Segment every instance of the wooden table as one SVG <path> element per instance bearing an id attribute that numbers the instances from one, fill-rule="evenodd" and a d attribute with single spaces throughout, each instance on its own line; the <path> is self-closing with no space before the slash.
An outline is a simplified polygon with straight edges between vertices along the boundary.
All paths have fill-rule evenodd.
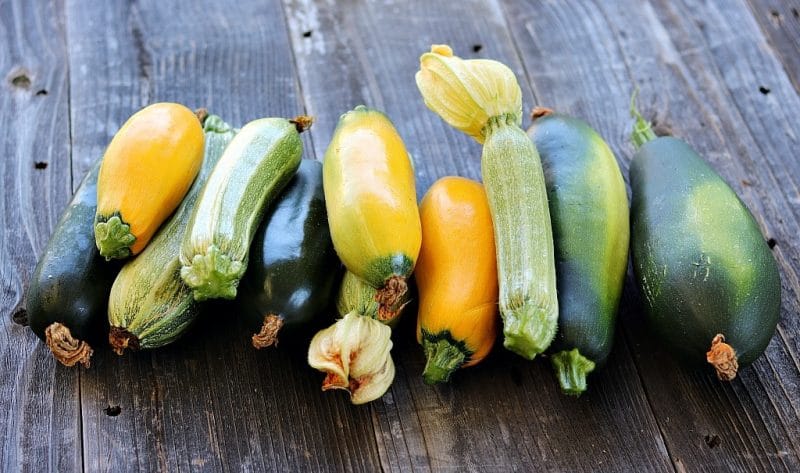
<path id="1" fill-rule="evenodd" d="M 320 1 L 300 0 L 176 1 L 62 1 L 0 0 L 0 235 L 0 310 L 0 470 L 101 471 L 315 471 L 319 470 L 386 471 L 701 471 L 763 470 L 800 471 L 800 282 L 800 177 L 800 2 L 775 0 L 463 1 Z M 756 216 L 782 270 L 783 299 L 781 324 L 766 353 L 731 384 L 721 384 L 710 373 L 685 371 L 663 353 L 642 325 L 640 303 L 629 277 L 613 354 L 606 368 L 591 377 L 589 393 L 577 399 L 562 396 L 545 361 L 529 362 L 498 348 L 483 365 L 458 374 L 450 385 L 432 388 L 422 383 L 423 353 L 412 339 L 410 319 L 395 332 L 396 380 L 384 398 L 367 406 L 352 406 L 344 393 L 320 393 L 321 374 L 306 367 L 304 349 L 252 350 L 234 313 L 222 306 L 200 321 L 184 339 L 162 350 L 118 356 L 99 349 L 89 370 L 59 367 L 16 310 L 36 261 L 58 217 L 83 174 L 130 113 L 151 102 L 167 100 L 208 108 L 236 125 L 261 116 L 315 115 L 317 121 L 305 140 L 307 158 L 321 160 L 339 115 L 362 102 L 388 112 L 416 160 L 419 198 L 436 178 L 453 173 L 479 179 L 479 146 L 426 109 L 413 82 L 419 54 L 438 42 L 450 43 L 462 57 L 491 57 L 506 63 L 519 75 L 526 110 L 539 103 L 584 118 L 607 139 L 626 172 L 632 153 L 628 104 L 634 86 L 641 88 L 641 108 L 660 130 L 685 138 L 727 179 Z"/>

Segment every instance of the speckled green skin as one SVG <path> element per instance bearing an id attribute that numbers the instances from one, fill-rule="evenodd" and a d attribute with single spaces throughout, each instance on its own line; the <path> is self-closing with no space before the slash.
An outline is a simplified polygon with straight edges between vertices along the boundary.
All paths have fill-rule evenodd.
<path id="1" fill-rule="evenodd" d="M 721 333 L 736 352 L 740 366 L 749 364 L 762 354 L 775 331 L 780 311 L 780 279 L 777 265 L 753 217 L 731 188 L 684 142 L 671 137 L 661 137 L 643 144 L 634 157 L 630 171 L 632 191 L 632 253 L 634 270 L 649 324 L 660 339 L 681 358 L 697 366 L 706 365 L 705 355 L 715 335 Z"/>
<path id="2" fill-rule="evenodd" d="M 550 114 L 536 119 L 528 132 L 538 151 L 543 165 L 554 238 L 559 309 L 559 332 L 550 351 L 558 352 L 578 349 L 579 353 L 598 365 L 604 364 L 612 347 L 617 312 L 627 266 L 629 237 L 629 209 L 624 180 L 614 155 L 603 139 L 583 120 L 556 114 Z"/>
<path id="3" fill-rule="evenodd" d="M 299 167 L 303 148 L 296 125 L 283 118 L 263 118 L 247 123 L 226 148 L 203 188 L 191 216 L 180 250 L 181 276 L 186 285 L 192 288 L 195 301 L 217 298 L 234 299 L 240 279 L 246 270 L 250 246 L 259 225 L 269 206 L 293 177 Z"/>

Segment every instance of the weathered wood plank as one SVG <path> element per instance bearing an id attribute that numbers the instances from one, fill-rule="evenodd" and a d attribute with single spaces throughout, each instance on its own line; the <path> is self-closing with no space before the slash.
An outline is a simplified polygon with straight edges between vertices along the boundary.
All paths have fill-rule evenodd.
<path id="1" fill-rule="evenodd" d="M 71 194 L 68 99 L 68 74 L 61 3 L 56 1 L 0 1 L 0 148 L 0 283 L 2 287 L 0 294 L 0 471 L 76 471 L 82 466 L 80 437 L 79 372 L 58 366 L 49 351 L 24 324 L 24 313 L 16 313 L 14 309 L 23 305 L 23 293 L 36 261 Z"/>
<path id="2" fill-rule="evenodd" d="M 792 236 L 797 234 L 796 160 L 791 163 L 789 145 L 796 140 L 796 96 L 778 63 L 770 53 L 747 9 L 742 4 L 719 6 L 691 2 L 694 7 L 661 1 L 655 8 L 643 2 L 505 3 L 514 36 L 542 104 L 584 117 L 604 135 L 624 164 L 633 153 L 627 139 L 632 121 L 627 115 L 629 97 L 635 83 L 642 87 L 642 108 L 658 122 L 658 128 L 689 140 L 736 189 L 755 214 L 766 233 L 784 244 L 776 253 L 784 278 L 783 318 L 779 332 L 768 348 L 768 353 L 730 385 L 721 385 L 708 373 L 689 373 L 672 362 L 643 328 L 635 293 L 628 289 L 623 306 L 626 339 L 630 341 L 644 385 L 676 467 L 689 470 L 794 469 L 798 468 L 797 349 L 797 255 Z M 762 74 L 776 82 L 771 94 L 776 105 L 765 104 L 757 78 Z"/>
<path id="3" fill-rule="evenodd" d="M 577 400 L 562 396 L 546 362 L 529 363 L 499 348 L 484 364 L 457 375 L 451 385 L 432 388 L 421 383 L 423 357 L 410 332 L 414 321 L 409 320 L 395 332 L 397 376 L 393 387 L 373 408 L 376 439 L 385 471 L 423 470 L 576 471 L 661 471 L 673 469 L 643 392 L 629 351 L 621 339 L 607 369 L 592 377 L 590 393 Z M 391 117 L 416 161 L 418 198 L 440 176 L 456 174 L 480 178 L 480 147 L 466 136 L 452 129 L 425 107 L 413 81 L 419 55 L 435 43 L 449 43 L 463 57 L 490 57 L 504 61 L 522 78 L 525 73 L 518 58 L 501 10 L 492 2 L 399 2 L 395 3 L 357 2 L 336 5 L 296 0 L 285 0 L 294 50 L 307 108 L 318 117 L 312 133 L 317 156 L 322 157 L 339 115 L 362 102 L 383 109 Z M 533 106 L 532 91 L 523 79 L 525 107 Z"/>
<path id="4" fill-rule="evenodd" d="M 768 44 L 774 49 L 796 90 L 800 92 L 800 0 L 747 0 L 754 16 L 768 40 Z M 761 92 L 768 95 L 770 89 L 767 78 Z"/>
<path id="5" fill-rule="evenodd" d="M 172 346 L 150 353 L 127 354 L 121 359 L 106 351 L 97 353 L 95 363 L 82 379 L 83 435 L 87 471 L 136 471 L 313 471 L 326 470 L 377 471 L 379 467 L 369 410 L 351 406 L 345 398 L 319 395 L 319 374 L 305 366 L 305 353 L 281 350 L 257 354 L 229 306 L 215 306 L 186 338 Z M 144 1 L 138 2 L 102 2 L 89 9 L 79 2 L 68 3 L 66 10 L 70 51 L 72 119 L 74 152 L 78 175 L 104 148 L 115 131 L 130 114 L 147 103 L 165 100 L 178 101 L 192 107 L 204 106 L 237 125 L 265 115 L 292 116 L 302 112 L 282 8 L 279 2 Z"/>

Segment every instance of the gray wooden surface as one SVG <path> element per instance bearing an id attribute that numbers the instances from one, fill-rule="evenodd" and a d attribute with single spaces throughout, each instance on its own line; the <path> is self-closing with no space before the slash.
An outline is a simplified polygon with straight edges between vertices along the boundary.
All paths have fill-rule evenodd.
<path id="1" fill-rule="evenodd" d="M 60 1 L 0 0 L 0 457 L 0 471 L 672 471 L 800 471 L 800 177 L 800 3 L 796 0 L 639 1 L 471 0 L 452 2 L 264 0 L 216 1 Z M 783 299 L 781 324 L 765 355 L 727 386 L 706 373 L 686 371 L 662 352 L 642 324 L 638 296 L 628 280 L 614 352 L 606 368 L 590 378 L 590 392 L 578 399 L 561 396 L 545 361 L 528 362 L 499 348 L 481 365 L 458 374 L 450 385 L 432 388 L 421 383 L 422 352 L 413 340 L 411 319 L 395 330 L 396 381 L 384 398 L 367 406 L 352 406 L 343 393 L 320 393 L 321 375 L 306 366 L 302 348 L 255 352 L 228 305 L 213 305 L 186 338 L 162 350 L 118 356 L 99 349 L 89 370 L 59 367 L 16 311 L 36 260 L 72 190 L 127 116 L 149 102 L 167 100 L 205 107 L 238 125 L 261 116 L 315 115 L 317 122 L 305 138 L 306 157 L 321 159 L 339 115 L 362 102 L 388 112 L 416 160 L 418 197 L 439 177 L 453 173 L 479 179 L 479 146 L 426 110 L 413 82 L 419 54 L 438 42 L 451 44 L 462 57 L 492 57 L 506 63 L 518 74 L 527 110 L 537 103 L 584 118 L 607 139 L 625 170 L 632 154 L 628 101 L 634 85 L 641 89 L 641 109 L 660 129 L 688 140 L 721 173 L 753 211 L 782 269 Z"/>

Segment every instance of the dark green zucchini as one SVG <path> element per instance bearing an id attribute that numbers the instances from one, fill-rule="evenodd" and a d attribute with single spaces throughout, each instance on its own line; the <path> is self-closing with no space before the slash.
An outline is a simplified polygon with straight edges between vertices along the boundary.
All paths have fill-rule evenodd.
<path id="1" fill-rule="evenodd" d="M 311 333 L 316 318 L 331 308 L 336 283 L 341 276 L 341 266 L 332 244 L 328 225 L 322 181 L 322 163 L 303 159 L 297 173 L 258 228 L 250 253 L 250 264 L 240 285 L 240 294 L 236 301 L 249 328 L 253 330 L 252 345 L 258 349 L 277 345 L 279 332 L 282 340 L 287 336 L 299 336 Z"/>
<path id="2" fill-rule="evenodd" d="M 632 253 L 635 278 L 641 292 L 649 324 L 659 339 L 681 359 L 698 366 L 707 360 L 715 369 L 720 380 L 732 380 L 736 375 L 738 367 L 749 364 L 762 354 L 774 333 L 779 319 L 781 283 L 777 264 L 751 213 L 725 181 L 685 142 L 672 137 L 656 137 L 645 120 L 631 107 L 637 119 L 633 140 L 637 148 L 630 170 L 632 193 Z"/>
<path id="3" fill-rule="evenodd" d="M 96 185 L 100 162 L 99 159 L 86 176 L 62 215 L 32 275 L 27 293 L 26 310 L 30 327 L 39 338 L 45 341 L 56 359 L 66 366 L 73 366 L 78 362 L 89 368 L 92 348 L 103 341 L 108 329 L 106 314 L 108 298 L 115 276 L 121 266 L 116 263 L 107 263 L 95 247 L 93 223 L 96 206 Z"/>
<path id="4" fill-rule="evenodd" d="M 554 238 L 559 314 L 559 329 L 551 351 L 551 361 L 564 394 L 580 395 L 585 390 L 587 374 L 606 361 L 612 346 L 617 312 L 627 266 L 629 237 L 629 210 L 625 184 L 614 154 L 598 133 L 582 120 L 554 113 L 549 109 L 537 108 L 533 113 L 534 122 L 528 133 L 537 148 L 543 165 Z"/>

